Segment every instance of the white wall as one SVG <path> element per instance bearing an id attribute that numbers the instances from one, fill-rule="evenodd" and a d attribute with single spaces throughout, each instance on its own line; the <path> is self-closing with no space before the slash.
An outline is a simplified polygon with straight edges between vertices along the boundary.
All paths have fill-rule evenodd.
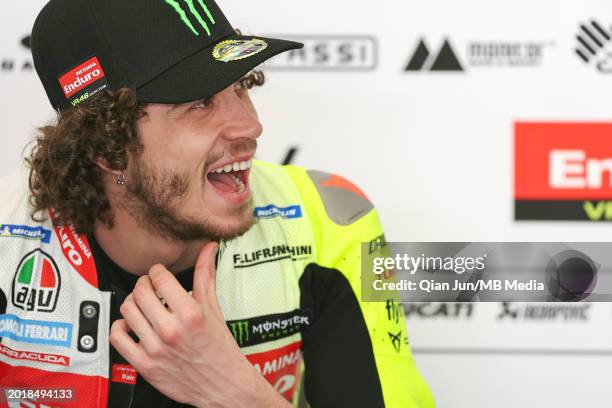
<path id="1" fill-rule="evenodd" d="M 358 71 L 268 71 L 269 84 L 253 94 L 265 128 L 259 156 L 278 163 L 290 146 L 300 147 L 293 163 L 343 174 L 359 184 L 377 204 L 391 241 L 610 241 L 609 223 L 517 222 L 513 221 L 513 121 L 612 121 L 609 93 L 612 77 L 582 63 L 573 52 L 579 22 L 595 18 L 607 27 L 612 26 L 612 3 L 607 0 L 484 1 L 480 0 L 378 1 L 351 0 L 295 2 L 272 0 L 249 1 L 219 0 L 231 22 L 247 33 L 301 35 L 363 35 L 375 37 L 378 45 L 377 69 Z M 612 358 L 612 307 L 608 304 L 592 304 L 586 321 L 565 320 L 564 316 L 535 320 L 518 315 L 514 320 L 499 318 L 500 304 L 476 304 L 470 316 L 408 317 L 409 331 L 417 362 L 435 393 L 440 407 L 608 407 Z M 17 167 L 24 144 L 33 137 L 34 127 L 50 119 L 52 112 L 35 74 L 0 70 L 0 152 L 0 176 Z M 532 67 L 470 67 L 467 55 L 468 43 L 477 41 L 508 41 L 544 43 L 540 64 Z M 0 61 L 11 59 L 21 65 L 29 53 L 18 41 L 28 33 L 43 0 L 27 0 L 8 4 L 0 15 Z M 436 52 L 446 36 L 466 69 L 464 73 L 402 72 L 421 37 L 425 38 L 431 52 Z"/>

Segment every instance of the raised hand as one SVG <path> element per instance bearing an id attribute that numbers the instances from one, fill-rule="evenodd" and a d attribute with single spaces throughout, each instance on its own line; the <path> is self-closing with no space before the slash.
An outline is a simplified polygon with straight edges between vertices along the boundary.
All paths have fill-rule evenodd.
<path id="1" fill-rule="evenodd" d="M 203 248 L 195 267 L 192 296 L 182 287 L 173 274 L 161 265 L 152 266 L 148 275 L 140 277 L 133 291 L 125 300 L 120 309 L 123 318 L 114 322 L 111 328 L 110 341 L 117 351 L 152 385 L 162 393 L 176 401 L 200 407 L 287 407 L 291 405 L 280 396 L 251 365 L 241 352 L 225 323 L 216 295 L 216 281 L 215 258 L 218 248 L 217 243 L 208 243 Z M 135 342 L 129 334 L 131 330 L 140 340 Z M 156 293 L 166 302 L 165 307 Z"/>

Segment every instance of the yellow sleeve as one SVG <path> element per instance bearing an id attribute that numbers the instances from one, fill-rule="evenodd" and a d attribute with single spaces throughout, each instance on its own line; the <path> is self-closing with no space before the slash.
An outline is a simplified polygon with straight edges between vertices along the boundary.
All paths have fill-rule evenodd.
<path id="1" fill-rule="evenodd" d="M 306 170 L 292 166 L 285 167 L 300 191 L 307 212 L 312 224 L 317 255 L 317 263 L 320 267 L 338 271 L 347 281 L 359 307 L 355 309 L 361 312 L 361 318 L 365 324 L 371 347 L 369 351 L 375 363 L 376 375 L 379 379 L 384 405 L 389 408 L 435 408 L 435 402 L 432 394 L 417 368 L 409 344 L 402 304 L 395 299 L 387 299 L 382 302 L 364 302 L 361 297 L 361 244 L 367 243 L 368 252 L 386 251 L 384 233 L 377 212 L 365 194 L 357 187 L 342 177 L 326 173 Z M 343 330 L 342 321 L 337 321 L 334 325 L 329 325 L 325 330 Z M 306 377 L 309 369 L 307 360 L 306 365 Z"/>

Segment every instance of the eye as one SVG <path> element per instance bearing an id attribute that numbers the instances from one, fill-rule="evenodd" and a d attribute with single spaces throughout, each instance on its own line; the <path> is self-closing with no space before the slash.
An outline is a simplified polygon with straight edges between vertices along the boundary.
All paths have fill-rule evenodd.
<path id="1" fill-rule="evenodd" d="M 198 101 L 193 105 L 192 105 L 190 109 L 194 110 L 203 109 L 207 109 L 210 105 L 212 103 L 212 99 L 208 98 L 207 99 L 203 99 L 199 101 Z"/>

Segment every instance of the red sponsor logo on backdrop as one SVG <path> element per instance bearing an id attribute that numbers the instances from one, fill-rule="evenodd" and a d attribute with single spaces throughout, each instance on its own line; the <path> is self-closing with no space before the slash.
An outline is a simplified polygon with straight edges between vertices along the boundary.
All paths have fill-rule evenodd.
<path id="1" fill-rule="evenodd" d="M 601 220 L 612 220 L 612 161 L 612 123 L 515 123 L 515 206 L 517 219 Z"/>
<path id="2" fill-rule="evenodd" d="M 551 199 L 555 200 L 566 199 L 575 200 L 596 199 L 612 199 L 612 123 L 516 123 L 515 128 L 515 199 Z"/>
<path id="3" fill-rule="evenodd" d="M 300 381 L 301 357 L 301 342 L 297 342 L 287 346 L 266 352 L 251 354 L 246 356 L 251 363 L 277 391 L 288 400 L 292 399 Z"/>
<path id="4" fill-rule="evenodd" d="M 70 70 L 59 78 L 59 82 L 66 97 L 68 98 L 72 96 L 98 80 L 105 78 L 105 74 L 97 57 L 93 57 Z"/>

